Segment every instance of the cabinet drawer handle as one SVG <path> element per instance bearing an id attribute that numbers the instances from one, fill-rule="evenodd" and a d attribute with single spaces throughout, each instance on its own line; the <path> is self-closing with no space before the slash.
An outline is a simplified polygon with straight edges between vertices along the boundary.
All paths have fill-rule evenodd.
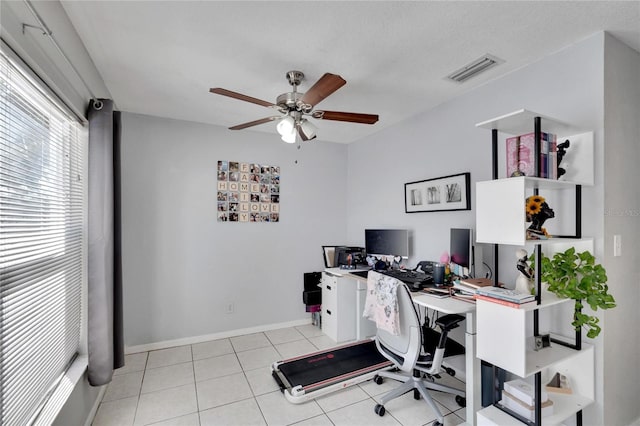
<path id="1" fill-rule="evenodd" d="M 331 286 L 328 285 L 326 286 L 327 290 L 331 290 L 332 289 Z"/>
<path id="2" fill-rule="evenodd" d="M 329 316 L 330 315 L 332 314 L 330 310 L 327 309 L 326 312 Z"/>

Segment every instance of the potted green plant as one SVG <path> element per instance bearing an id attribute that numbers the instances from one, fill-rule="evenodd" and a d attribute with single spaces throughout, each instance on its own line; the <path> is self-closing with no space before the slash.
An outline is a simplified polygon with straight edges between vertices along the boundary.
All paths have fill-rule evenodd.
<path id="1" fill-rule="evenodd" d="M 594 312 L 599 309 L 610 309 L 616 306 L 614 298 L 608 291 L 606 269 L 601 265 L 596 263 L 594 257 L 588 250 L 577 254 L 575 248 L 570 248 L 563 252 L 555 253 L 552 258 L 542 255 L 542 265 L 541 282 L 546 283 L 549 291 L 562 298 L 569 298 L 575 300 L 573 327 L 578 331 L 584 326 L 587 330 L 587 337 L 594 338 L 600 334 L 601 328 L 597 317 L 582 313 L 583 303 L 588 304 Z"/>

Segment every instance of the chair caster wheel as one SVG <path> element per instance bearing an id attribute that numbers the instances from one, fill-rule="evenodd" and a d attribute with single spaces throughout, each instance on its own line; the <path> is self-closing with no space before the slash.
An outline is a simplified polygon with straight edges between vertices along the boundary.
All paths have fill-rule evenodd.
<path id="1" fill-rule="evenodd" d="M 460 407 L 466 407 L 466 398 L 458 395 L 455 398 L 456 401 Z"/>
<path id="2" fill-rule="evenodd" d="M 386 411 L 384 406 L 379 404 L 377 404 L 374 409 L 375 413 L 382 417 L 385 413 Z"/>
<path id="3" fill-rule="evenodd" d="M 455 371 L 453 368 L 445 368 L 445 370 L 450 376 L 455 377 L 456 372 Z"/>
<path id="4" fill-rule="evenodd" d="M 374 383 L 378 384 L 376 385 L 381 385 L 383 382 L 383 378 L 381 376 L 375 375 L 373 379 Z"/>
<path id="5" fill-rule="evenodd" d="M 432 424 L 432 426 L 444 426 L 442 422 L 441 424 L 440 422 L 436 420 L 436 422 L 435 420 Z"/>
<path id="6" fill-rule="evenodd" d="M 419 400 L 421 397 L 420 392 L 416 389 L 414 389 L 413 392 L 413 396 L 415 400 Z"/>

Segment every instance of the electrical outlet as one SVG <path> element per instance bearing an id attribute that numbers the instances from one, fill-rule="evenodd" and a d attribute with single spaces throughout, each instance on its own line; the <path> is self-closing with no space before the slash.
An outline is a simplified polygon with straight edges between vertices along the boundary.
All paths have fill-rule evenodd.
<path id="1" fill-rule="evenodd" d="M 234 313 L 235 307 L 233 302 L 230 302 L 225 305 L 225 312 L 226 314 L 230 314 Z"/>

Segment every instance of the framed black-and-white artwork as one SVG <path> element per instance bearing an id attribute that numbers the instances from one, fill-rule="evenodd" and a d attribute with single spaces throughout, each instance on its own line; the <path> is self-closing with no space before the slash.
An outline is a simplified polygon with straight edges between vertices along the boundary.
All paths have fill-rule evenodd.
<path id="1" fill-rule="evenodd" d="M 405 213 L 464 210 L 470 210 L 470 172 L 413 182 L 405 183 Z"/>

